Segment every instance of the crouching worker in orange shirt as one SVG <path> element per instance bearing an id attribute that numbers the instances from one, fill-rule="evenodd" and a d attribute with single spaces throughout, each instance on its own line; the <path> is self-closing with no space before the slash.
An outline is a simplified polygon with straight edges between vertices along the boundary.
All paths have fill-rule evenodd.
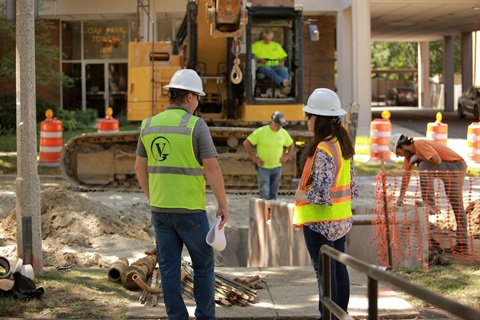
<path id="1" fill-rule="evenodd" d="M 420 171 L 420 182 L 423 202 L 431 215 L 437 213 L 434 195 L 434 177 L 437 177 L 443 181 L 446 194 L 455 215 L 457 225 L 456 234 L 456 244 L 451 250 L 461 252 L 466 252 L 468 246 L 467 241 L 467 222 L 463 199 L 463 184 L 466 174 L 466 162 L 461 156 L 448 147 L 440 143 L 434 141 L 421 139 L 419 140 L 414 140 L 402 134 L 393 134 L 389 141 L 389 148 L 391 152 L 395 153 L 397 157 L 401 156 L 405 158 L 403 163 L 404 173 L 402 179 L 400 194 L 396 205 L 403 205 L 403 200 L 410 180 L 412 168 L 417 164 Z"/>

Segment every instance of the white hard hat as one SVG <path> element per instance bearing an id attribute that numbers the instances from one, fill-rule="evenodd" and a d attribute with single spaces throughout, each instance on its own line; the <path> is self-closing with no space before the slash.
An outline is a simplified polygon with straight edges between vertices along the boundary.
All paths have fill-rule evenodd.
<path id="1" fill-rule="evenodd" d="M 222 251 L 225 249 L 226 245 L 226 240 L 225 236 L 224 231 L 225 228 L 219 229 L 219 225 L 222 220 L 222 216 L 217 216 L 217 217 L 214 223 L 210 228 L 209 232 L 207 234 L 206 238 L 206 242 L 216 250 L 218 251 Z"/>
<path id="2" fill-rule="evenodd" d="M 341 104 L 339 99 L 336 93 L 329 89 L 323 88 L 315 89 L 308 99 L 307 103 L 308 104 L 301 109 L 307 113 L 323 116 L 342 116 L 346 114 L 345 110 L 341 108 Z"/>
<path id="3" fill-rule="evenodd" d="M 388 146 L 391 152 L 396 154 L 396 152 L 399 143 L 403 143 L 410 139 L 406 136 L 400 133 L 396 133 L 391 136 L 389 140 Z"/>
<path id="4" fill-rule="evenodd" d="M 202 96 L 206 95 L 203 90 L 201 78 L 198 76 L 197 72 L 191 69 L 181 69 L 176 71 L 170 81 L 168 85 L 163 86 L 163 88 L 168 89 L 180 89 L 189 91 L 194 92 Z"/>

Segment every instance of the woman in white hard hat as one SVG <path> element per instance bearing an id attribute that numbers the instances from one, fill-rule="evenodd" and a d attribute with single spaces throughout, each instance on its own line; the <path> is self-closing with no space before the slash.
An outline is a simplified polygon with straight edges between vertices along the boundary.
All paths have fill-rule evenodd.
<path id="1" fill-rule="evenodd" d="M 320 295 L 322 295 L 321 284 L 319 280 L 319 251 L 321 246 L 325 244 L 345 253 L 345 246 L 346 234 L 350 231 L 353 222 L 351 207 L 351 199 L 358 194 L 354 180 L 354 171 L 353 162 L 354 148 L 347 132 L 341 123 L 340 116 L 346 115 L 346 111 L 341 108 L 340 101 L 336 93 L 328 89 L 321 88 L 315 90 L 310 96 L 306 106 L 302 108 L 306 113 L 308 130 L 314 133 L 313 141 L 308 151 L 308 157 L 295 196 L 295 209 L 293 225 L 303 227 L 305 241 L 318 281 Z M 332 259 L 331 272 L 331 299 L 347 312 L 350 293 L 350 286 L 348 273 L 345 265 Z M 319 302 L 320 319 L 322 319 L 323 309 L 322 311 L 321 296 Z"/>
<path id="2" fill-rule="evenodd" d="M 169 90 L 170 105 L 165 111 L 143 121 L 137 149 L 135 168 L 140 185 L 148 200 L 151 208 L 151 219 L 155 232 L 156 245 L 166 309 L 169 319 L 189 319 L 189 314 L 182 297 L 181 274 L 181 258 L 184 245 L 189 251 L 194 271 L 194 296 L 196 304 L 195 315 L 197 319 L 215 319 L 215 297 L 214 254 L 212 247 L 206 243 L 206 237 L 209 231 L 209 223 L 206 211 L 205 189 L 207 180 L 217 200 L 218 207 L 216 215 L 221 218 L 219 229 L 223 229 L 229 218 L 229 214 L 222 174 L 217 159 L 218 155 L 207 125 L 204 120 L 193 115 L 200 96 L 204 96 L 201 79 L 194 70 L 182 69 L 174 74 L 169 84 L 163 87 Z"/>

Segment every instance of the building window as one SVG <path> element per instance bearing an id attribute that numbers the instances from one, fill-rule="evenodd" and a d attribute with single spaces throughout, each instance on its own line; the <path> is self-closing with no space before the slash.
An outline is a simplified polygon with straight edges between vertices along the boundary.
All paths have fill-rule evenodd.
<path id="1" fill-rule="evenodd" d="M 156 29 L 157 33 L 155 37 L 157 41 L 170 41 L 174 40 L 178 31 L 183 20 L 183 16 L 176 14 L 166 13 L 168 14 L 159 14 L 157 17 L 157 27 Z"/>
<path id="2" fill-rule="evenodd" d="M 104 20 L 100 21 L 85 21 L 83 26 L 84 46 L 84 59 L 127 59 L 128 55 L 129 29 L 128 21 L 122 20 Z"/>
<path id="3" fill-rule="evenodd" d="M 68 110 L 79 110 L 82 108 L 81 73 L 81 63 L 62 63 L 62 69 L 65 74 L 74 80 L 73 86 L 69 87 L 63 87 L 63 109 Z"/>
<path id="4" fill-rule="evenodd" d="M 63 60 L 81 60 L 81 21 L 62 21 L 62 56 Z"/>

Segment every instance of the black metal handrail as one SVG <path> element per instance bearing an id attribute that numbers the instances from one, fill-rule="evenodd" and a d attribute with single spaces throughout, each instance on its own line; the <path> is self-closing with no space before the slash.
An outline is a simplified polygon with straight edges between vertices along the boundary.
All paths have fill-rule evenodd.
<path id="1" fill-rule="evenodd" d="M 372 320 L 378 319 L 378 282 L 387 283 L 400 290 L 412 296 L 427 302 L 451 314 L 466 320 L 476 320 L 480 319 L 480 310 L 464 305 L 453 300 L 402 279 L 390 273 L 381 270 L 351 256 L 341 252 L 327 245 L 323 245 L 320 249 L 319 264 L 321 271 L 319 275 L 322 287 L 321 298 L 324 309 L 324 319 L 331 319 L 332 313 L 340 319 L 354 319 L 338 306 L 331 298 L 331 259 L 341 262 L 347 266 L 368 275 L 368 315 L 367 319 Z"/>

